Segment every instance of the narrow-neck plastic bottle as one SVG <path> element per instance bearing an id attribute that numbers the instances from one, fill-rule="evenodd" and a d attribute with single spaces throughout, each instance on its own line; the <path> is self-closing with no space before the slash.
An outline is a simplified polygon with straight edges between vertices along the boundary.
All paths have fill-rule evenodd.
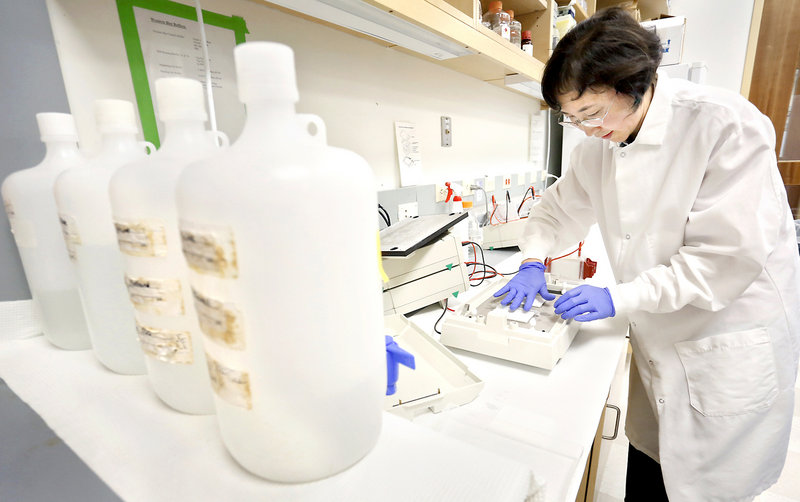
<path id="1" fill-rule="evenodd" d="M 115 170 L 127 163 L 143 158 L 145 154 L 144 146 L 136 139 L 137 130 L 133 105 L 128 101 L 106 99 L 95 101 L 95 118 L 102 137 L 100 152 L 84 164 L 61 174 L 55 182 L 55 194 L 64 240 L 78 276 L 81 294 L 93 350 L 99 361 L 112 371 L 123 374 L 141 374 L 145 372 L 144 359 L 137 337 L 133 312 L 123 280 L 123 264 L 112 219 L 108 190 L 109 181 Z"/>
<path id="2" fill-rule="evenodd" d="M 488 6 L 488 10 L 484 15 L 482 20 L 484 24 L 488 23 L 493 31 L 507 40 L 510 40 L 511 33 L 510 28 L 510 15 L 502 10 L 502 1 L 491 1 Z"/>
<path id="3" fill-rule="evenodd" d="M 190 270 L 195 299 L 220 321 L 220 329 L 204 337 L 219 426 L 225 446 L 240 464 L 257 475 L 279 482 L 305 482 L 330 476 L 358 462 L 374 445 L 380 432 L 382 400 L 386 389 L 385 344 L 382 335 L 382 305 L 376 246 L 377 227 L 373 214 L 378 201 L 373 176 L 364 159 L 351 152 L 325 145 L 322 121 L 304 116 L 319 132 L 312 136 L 293 109 L 298 98 L 292 49 L 279 44 L 257 42 L 240 45 L 234 50 L 240 99 L 246 104 L 247 120 L 238 142 L 213 159 L 192 164 L 181 173 L 177 193 L 183 249 Z"/>
<path id="4" fill-rule="evenodd" d="M 520 22 L 515 19 L 514 12 L 513 10 L 507 10 L 510 19 L 509 24 L 510 32 L 510 36 L 509 41 L 516 47 L 521 49 L 522 33 L 522 26 Z"/>
<path id="5" fill-rule="evenodd" d="M 182 78 L 162 78 L 155 82 L 158 114 L 164 125 L 164 139 L 159 150 L 148 157 L 120 168 L 112 177 L 109 190 L 117 239 L 125 260 L 125 282 L 136 317 L 136 328 L 144 351 L 149 381 L 159 398 L 174 409 L 190 414 L 209 414 L 215 412 L 204 349 L 186 264 L 182 255 L 176 203 L 174 194 L 178 177 L 187 164 L 218 152 L 216 137 L 203 126 L 207 119 L 202 85 L 198 81 Z M 216 318 L 204 316 L 202 326 L 213 331 L 218 327 Z"/>
<path id="6" fill-rule="evenodd" d="M 46 155 L 42 162 L 34 167 L 15 172 L 7 177 L 2 186 L 2 196 L 28 284 L 34 301 L 42 317 L 44 335 L 49 342 L 60 348 L 74 350 L 87 349 L 91 346 L 80 298 L 77 279 L 63 242 L 53 191 L 56 178 L 64 171 L 83 164 L 86 160 L 77 148 L 78 135 L 72 115 L 60 113 L 38 113 L 36 117 L 42 140 L 46 146 Z"/>

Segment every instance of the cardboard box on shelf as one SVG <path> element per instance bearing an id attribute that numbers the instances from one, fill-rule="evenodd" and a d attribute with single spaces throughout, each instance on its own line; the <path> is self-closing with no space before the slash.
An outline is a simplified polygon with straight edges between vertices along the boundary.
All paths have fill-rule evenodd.
<path id="1" fill-rule="evenodd" d="M 684 37 L 686 24 L 686 18 L 683 16 L 662 16 L 661 18 L 640 23 L 643 27 L 654 30 L 660 39 L 663 53 L 661 66 L 677 64 L 681 63 Z"/>

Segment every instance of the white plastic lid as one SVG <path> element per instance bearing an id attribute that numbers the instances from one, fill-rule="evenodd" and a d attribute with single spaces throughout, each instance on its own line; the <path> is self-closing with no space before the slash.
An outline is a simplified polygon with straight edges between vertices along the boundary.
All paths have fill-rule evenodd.
<path id="1" fill-rule="evenodd" d="M 94 102 L 95 108 L 95 118 L 98 130 L 100 134 L 111 133 L 131 133 L 136 134 L 138 131 L 134 107 L 132 103 L 126 100 L 112 99 L 99 99 Z"/>
<path id="2" fill-rule="evenodd" d="M 249 42 L 237 45 L 234 51 L 240 101 L 244 103 L 267 100 L 288 100 L 292 102 L 297 102 L 299 98 L 296 80 L 293 49 L 285 45 L 271 42 Z"/>
<path id="3" fill-rule="evenodd" d="M 187 78 L 172 77 L 156 79 L 155 87 L 158 110 L 158 114 L 161 121 L 180 120 L 193 120 L 204 121 L 208 119 L 205 106 L 205 98 L 202 85 L 199 81 Z"/>
<path id="4" fill-rule="evenodd" d="M 53 141 L 78 141 L 78 135 L 74 119 L 71 114 L 64 113 L 45 112 L 35 114 L 42 142 Z"/>

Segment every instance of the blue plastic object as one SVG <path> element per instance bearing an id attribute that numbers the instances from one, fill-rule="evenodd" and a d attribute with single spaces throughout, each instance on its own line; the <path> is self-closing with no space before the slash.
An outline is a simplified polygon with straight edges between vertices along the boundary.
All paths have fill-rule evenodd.
<path id="1" fill-rule="evenodd" d="M 398 379 L 399 371 L 399 363 L 414 370 L 415 368 L 415 361 L 414 356 L 400 347 L 391 336 L 385 335 L 386 352 L 387 362 L 387 388 L 386 395 L 393 395 L 396 391 L 396 383 Z"/>
<path id="2" fill-rule="evenodd" d="M 547 286 L 544 274 L 545 266 L 540 262 L 528 262 L 521 265 L 518 272 L 504 287 L 494 294 L 495 298 L 507 293 L 509 294 L 501 301 L 501 305 L 506 305 L 511 304 L 510 310 L 514 311 L 525 301 L 523 311 L 529 311 L 532 307 L 537 295 L 541 295 L 546 300 L 553 300 L 555 296 L 547 291 Z"/>
<path id="3" fill-rule="evenodd" d="M 587 285 L 581 285 L 564 293 L 554 304 L 554 311 L 564 319 L 574 319 L 581 322 L 596 320 L 615 316 L 615 310 L 611 296 L 607 288 L 603 288 Z"/>

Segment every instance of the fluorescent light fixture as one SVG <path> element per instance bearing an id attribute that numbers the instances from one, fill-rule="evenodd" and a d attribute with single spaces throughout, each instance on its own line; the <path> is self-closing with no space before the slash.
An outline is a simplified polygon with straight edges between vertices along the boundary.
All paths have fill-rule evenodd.
<path id="1" fill-rule="evenodd" d="M 506 75 L 504 81 L 504 85 L 534 97 L 540 100 L 543 100 L 543 96 L 541 90 L 541 84 L 531 79 L 520 74 Z"/>
<path id="2" fill-rule="evenodd" d="M 268 0 L 269 2 L 345 28 L 371 36 L 439 60 L 444 60 L 474 54 L 474 52 L 458 44 L 360 0 Z"/>

